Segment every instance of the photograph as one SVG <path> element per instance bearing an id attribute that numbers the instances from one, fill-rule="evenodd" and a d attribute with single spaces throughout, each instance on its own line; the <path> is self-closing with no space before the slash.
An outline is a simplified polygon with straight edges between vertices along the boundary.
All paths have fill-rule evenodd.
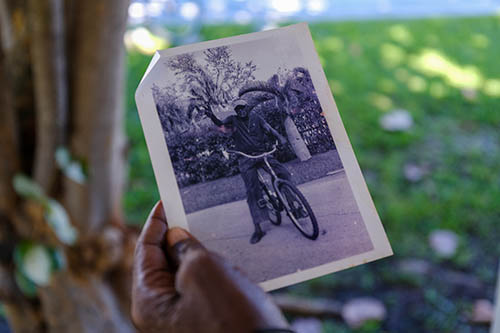
<path id="1" fill-rule="evenodd" d="M 148 94 L 154 111 L 141 116 L 145 133 L 150 132 L 144 121 L 156 123 L 150 131 L 155 131 L 154 142 L 146 135 L 160 192 L 177 199 L 163 198 L 168 216 L 170 209 L 181 210 L 186 220 L 178 225 L 186 228 L 208 248 L 244 271 L 252 281 L 260 283 L 267 289 L 273 289 L 382 257 L 392 253 L 361 174 L 334 104 L 325 99 L 325 85 L 313 78 L 321 73 L 321 66 L 307 38 L 307 25 L 299 24 L 285 28 L 236 37 L 196 44 L 194 48 L 180 47 L 155 56 L 146 74 L 147 82 L 138 88 L 137 103 L 141 114 L 140 94 Z M 169 155 L 165 162 L 169 172 L 153 159 L 157 155 Z M 342 149 L 351 152 L 347 162 L 340 153 Z M 170 177 L 170 186 L 161 180 Z M 335 112 L 336 118 L 328 119 L 328 115 Z M 356 199 L 355 186 L 361 187 Z"/>

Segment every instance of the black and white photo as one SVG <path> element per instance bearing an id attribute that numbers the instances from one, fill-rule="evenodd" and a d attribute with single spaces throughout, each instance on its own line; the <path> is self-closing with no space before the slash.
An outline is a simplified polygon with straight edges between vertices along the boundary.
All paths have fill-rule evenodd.
<path id="1" fill-rule="evenodd" d="M 161 51 L 155 55 L 136 93 L 136 99 L 155 174 L 169 223 L 186 228 L 207 247 L 240 268 L 255 282 L 270 290 L 390 255 L 391 250 L 344 129 L 312 42 L 307 25 L 299 24 L 279 29 L 195 44 Z"/>

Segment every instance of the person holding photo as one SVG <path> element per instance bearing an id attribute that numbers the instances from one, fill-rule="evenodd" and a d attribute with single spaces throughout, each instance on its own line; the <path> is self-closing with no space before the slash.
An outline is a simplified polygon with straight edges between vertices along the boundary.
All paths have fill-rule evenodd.
<path id="1" fill-rule="evenodd" d="M 250 155 L 255 155 L 266 151 L 268 139 L 266 134 L 271 134 L 284 146 L 287 142 L 286 138 L 281 135 L 265 121 L 262 117 L 252 110 L 246 101 L 242 99 L 237 99 L 231 104 L 237 115 L 232 115 L 223 120 L 218 119 L 211 110 L 207 110 L 206 114 L 213 122 L 217 126 L 221 128 L 225 133 L 229 133 L 233 140 L 236 151 L 237 150 Z M 263 161 L 248 158 L 240 156 L 238 161 L 240 173 L 243 179 L 246 189 L 247 197 L 247 201 L 252 218 L 255 230 L 251 237 L 250 242 L 252 244 L 259 242 L 265 234 L 260 225 L 263 222 L 267 219 L 267 212 L 264 205 L 259 205 L 259 201 L 263 200 L 257 171 Z M 288 170 L 274 158 L 269 158 L 268 160 L 271 166 L 279 177 L 286 180 L 291 180 L 291 176 Z"/>
<path id="2" fill-rule="evenodd" d="M 131 305 L 131 314 L 133 323 L 140 332 L 156 333 L 163 332 L 192 333 L 225 333 L 229 332 L 248 333 L 293 333 L 280 310 L 262 289 L 220 257 L 210 252 L 185 230 L 178 228 L 169 229 L 161 201 L 152 210 L 143 228 L 135 248 Z"/>

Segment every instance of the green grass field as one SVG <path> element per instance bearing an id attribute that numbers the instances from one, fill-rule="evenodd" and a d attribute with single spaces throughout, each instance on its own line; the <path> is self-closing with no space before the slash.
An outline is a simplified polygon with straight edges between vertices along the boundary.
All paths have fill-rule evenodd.
<path id="1" fill-rule="evenodd" d="M 485 18 L 435 19 L 403 21 L 379 21 L 311 24 L 310 28 L 322 63 L 338 107 L 377 208 L 394 250 L 396 258 L 420 258 L 478 277 L 485 287 L 482 297 L 492 298 L 497 261 L 500 256 L 500 90 L 500 17 Z M 389 318 L 413 294 L 422 306 L 404 307 L 408 332 L 427 330 L 435 332 L 459 332 L 458 328 L 464 325 L 463 313 L 474 297 L 464 292 L 442 287 L 434 278 L 414 283 L 403 277 L 390 276 L 391 264 L 390 259 L 321 278 L 289 289 L 294 293 L 342 298 L 351 295 L 377 294 L 389 306 Z M 129 187 L 124 200 L 128 218 L 132 222 L 141 224 L 154 202 L 159 198 L 143 136 L 132 95 L 150 59 L 140 54 L 128 54 L 127 115 L 127 133 L 131 142 Z M 454 258 L 444 261 L 435 257 L 427 243 L 428 233 L 441 228 L 454 230 L 460 237 L 460 250 Z M 407 110 L 413 116 L 414 126 L 406 132 L 389 132 L 382 129 L 378 121 L 385 113 L 398 108 Z M 251 26 L 209 26 L 202 29 L 203 38 L 212 39 L 253 31 Z M 406 179 L 403 171 L 408 164 L 425 171 L 421 180 L 413 182 Z M 344 325 L 330 320 L 325 325 L 325 331 L 344 330 Z M 377 325 L 364 331 L 378 331 Z"/>

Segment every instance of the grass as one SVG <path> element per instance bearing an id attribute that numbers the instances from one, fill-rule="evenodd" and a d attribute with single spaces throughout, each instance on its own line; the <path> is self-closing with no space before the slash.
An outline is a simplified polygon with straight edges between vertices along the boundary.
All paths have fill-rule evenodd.
<path id="1" fill-rule="evenodd" d="M 397 325 L 404 321 L 405 332 L 433 331 L 446 332 L 467 331 L 467 325 L 463 318 L 462 303 L 470 304 L 474 297 L 487 297 L 492 299 L 497 261 L 499 256 L 500 222 L 500 65 L 500 17 L 433 19 L 402 21 L 383 21 L 320 23 L 310 25 L 317 49 L 347 131 L 383 223 L 396 254 L 395 258 L 351 269 L 290 288 L 290 292 L 339 297 L 350 295 L 374 295 L 383 299 L 389 309 L 389 317 L 400 314 L 401 321 L 388 319 L 383 329 L 387 331 L 398 331 Z M 450 229 L 460 234 L 462 251 L 455 258 L 439 263 L 481 278 L 487 288 L 483 295 L 468 295 L 466 291 L 443 288 L 433 279 L 424 280 L 423 286 L 395 290 L 391 281 L 384 281 L 382 272 L 391 271 L 391 260 L 408 257 L 420 257 L 433 262 L 438 261 L 428 246 L 427 238 L 432 229 Z M 124 198 L 127 215 L 131 221 L 142 222 L 158 196 L 148 156 L 132 98 L 136 86 L 149 61 L 147 57 L 136 54 L 128 54 L 128 99 L 127 132 L 131 141 L 129 190 Z M 408 132 L 387 132 L 380 127 L 379 120 L 382 115 L 396 108 L 408 109 L 414 120 L 414 125 Z M 252 31 L 252 26 L 205 26 L 202 31 L 203 39 L 212 39 Z M 428 171 L 420 181 L 412 182 L 406 179 L 403 168 L 410 163 Z M 340 323 L 327 322 L 328 329 L 344 326 Z M 353 281 L 347 286 L 338 281 Z M 487 331 L 484 327 L 476 328 L 478 332 Z"/>
<path id="2" fill-rule="evenodd" d="M 189 213 L 214 206 L 226 203 L 244 199 L 246 198 L 246 192 L 243 180 L 240 175 L 218 179 L 213 181 L 197 184 L 185 187 L 180 190 L 185 212 Z M 328 172 L 334 171 L 342 168 L 342 164 L 338 155 L 335 150 L 313 156 L 309 161 L 301 162 L 297 159 L 291 161 L 285 164 L 292 176 L 293 182 L 298 185 L 307 182 L 326 176 Z"/>

